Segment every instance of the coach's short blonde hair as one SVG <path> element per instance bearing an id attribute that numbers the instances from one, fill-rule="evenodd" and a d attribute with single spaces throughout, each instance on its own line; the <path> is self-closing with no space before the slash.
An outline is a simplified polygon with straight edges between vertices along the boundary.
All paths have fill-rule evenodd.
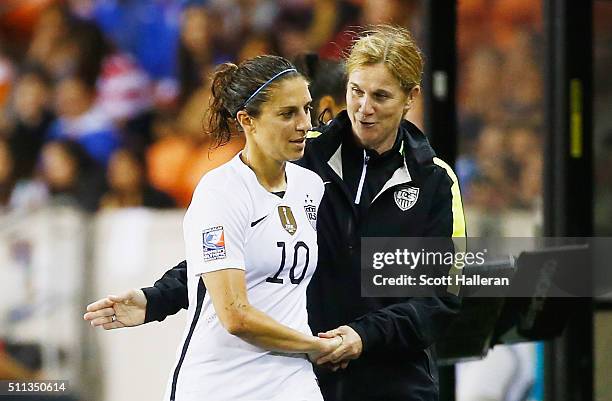
<path id="1" fill-rule="evenodd" d="M 369 28 L 354 42 L 347 57 L 346 67 L 348 74 L 362 66 L 383 63 L 398 80 L 403 90 L 408 92 L 420 83 L 423 70 L 423 57 L 411 34 L 407 29 L 396 26 L 384 25 L 378 25 Z"/>

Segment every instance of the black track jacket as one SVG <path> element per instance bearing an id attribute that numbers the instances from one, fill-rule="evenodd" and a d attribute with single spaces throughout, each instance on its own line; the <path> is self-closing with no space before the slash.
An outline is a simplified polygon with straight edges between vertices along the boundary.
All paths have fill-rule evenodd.
<path id="1" fill-rule="evenodd" d="M 311 328 L 314 334 L 348 324 L 361 336 L 364 350 L 359 358 L 350 362 L 347 370 L 336 372 L 317 370 L 318 381 L 326 401 L 392 400 L 438 401 L 438 383 L 433 344 L 459 310 L 460 300 L 454 296 L 421 298 L 361 298 L 360 269 L 360 237 L 465 237 L 465 226 L 462 205 L 457 179 L 450 167 L 436 157 L 424 134 L 410 122 L 402 121 L 394 147 L 381 156 L 355 145 L 348 115 L 343 111 L 330 123 L 310 133 L 304 156 L 298 164 L 319 174 L 326 186 L 317 221 L 319 256 L 317 270 L 308 288 L 308 309 Z M 186 261 L 168 271 L 151 287 L 143 289 L 147 298 L 146 321 L 161 320 L 187 306 Z M 406 187 L 419 188 L 418 197 L 413 206 L 403 212 L 394 199 L 395 191 Z"/>

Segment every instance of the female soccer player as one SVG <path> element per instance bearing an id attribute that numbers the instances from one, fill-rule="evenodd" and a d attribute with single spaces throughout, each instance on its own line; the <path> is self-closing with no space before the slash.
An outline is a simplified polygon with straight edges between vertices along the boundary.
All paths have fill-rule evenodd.
<path id="1" fill-rule="evenodd" d="M 313 336 L 309 328 L 306 307 L 306 289 L 317 264 L 316 214 L 325 186 L 315 173 L 288 162 L 303 157 L 306 134 L 311 128 L 310 117 L 311 99 L 306 81 L 286 59 L 273 56 L 260 56 L 238 65 L 224 64 L 214 73 L 211 130 L 221 144 L 228 139 L 236 123 L 246 136 L 246 148 L 229 162 L 205 175 L 197 186 L 183 223 L 188 264 L 188 284 L 190 297 L 189 322 L 167 390 L 166 399 L 185 401 L 206 399 L 217 400 L 322 400 L 308 356 L 315 358 L 333 350 L 341 343 L 341 337 L 326 339 Z"/>
<path id="2" fill-rule="evenodd" d="M 298 163 L 318 174 L 326 182 L 326 194 L 317 217 L 320 249 L 318 269 L 308 290 L 310 326 L 324 336 L 342 335 L 343 342 L 336 350 L 319 358 L 317 362 L 347 368 L 340 374 L 324 371 L 318 372 L 319 383 L 326 401 L 422 400 L 433 401 L 439 398 L 438 381 L 433 344 L 459 310 L 460 301 L 453 292 L 440 296 L 409 298 L 361 297 L 360 241 L 362 237 L 465 237 L 465 224 L 457 178 L 448 165 L 436 157 L 424 134 L 404 118 L 419 95 L 423 62 L 420 51 L 408 31 L 400 27 L 377 26 L 362 34 L 353 46 L 347 60 L 348 85 L 346 94 L 347 110 L 340 113 L 328 124 L 311 133 L 304 156 Z M 185 283 L 190 262 L 172 268 L 154 287 L 131 291 L 120 296 L 97 301 L 89 306 L 85 318 L 107 329 L 138 325 L 148 321 L 161 320 L 187 304 Z"/>

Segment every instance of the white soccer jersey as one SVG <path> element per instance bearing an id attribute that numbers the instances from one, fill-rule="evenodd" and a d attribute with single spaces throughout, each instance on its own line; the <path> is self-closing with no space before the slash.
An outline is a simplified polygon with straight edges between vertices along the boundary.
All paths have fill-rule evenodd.
<path id="1" fill-rule="evenodd" d="M 322 400 L 312 367 L 305 355 L 276 353 L 254 346 L 227 332 L 217 316 L 209 294 L 205 295 L 200 274 L 228 268 L 244 269 L 249 303 L 282 324 L 310 335 L 306 307 L 306 290 L 317 264 L 316 215 L 324 190 L 323 182 L 315 173 L 290 163 L 286 165 L 287 188 L 282 198 L 265 190 L 259 183 L 254 173 L 237 155 L 229 162 L 205 175 L 197 187 L 183 223 L 188 266 L 189 318 L 182 343 L 177 352 L 177 362 L 171 373 L 165 400 L 192 401 L 205 399 L 210 401 L 265 400 L 301 401 Z"/>

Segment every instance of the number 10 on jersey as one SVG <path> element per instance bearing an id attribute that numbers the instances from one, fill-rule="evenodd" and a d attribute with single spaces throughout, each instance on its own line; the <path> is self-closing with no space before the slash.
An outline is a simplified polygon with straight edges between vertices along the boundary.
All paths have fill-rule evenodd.
<path id="1" fill-rule="evenodd" d="M 310 252 L 308 247 L 303 241 L 298 241 L 294 247 L 293 263 L 289 273 L 289 278 L 292 284 L 299 284 L 304 279 L 309 263 L 309 254 Z M 279 269 L 273 276 L 266 279 L 267 282 L 278 284 L 283 284 L 284 280 L 280 277 L 285 267 L 286 257 L 286 246 L 285 242 L 277 242 L 277 247 L 282 249 L 281 261 Z M 298 265 L 298 261 L 300 254 L 305 256 L 305 262 L 300 275 L 296 278 L 296 269 Z"/>

